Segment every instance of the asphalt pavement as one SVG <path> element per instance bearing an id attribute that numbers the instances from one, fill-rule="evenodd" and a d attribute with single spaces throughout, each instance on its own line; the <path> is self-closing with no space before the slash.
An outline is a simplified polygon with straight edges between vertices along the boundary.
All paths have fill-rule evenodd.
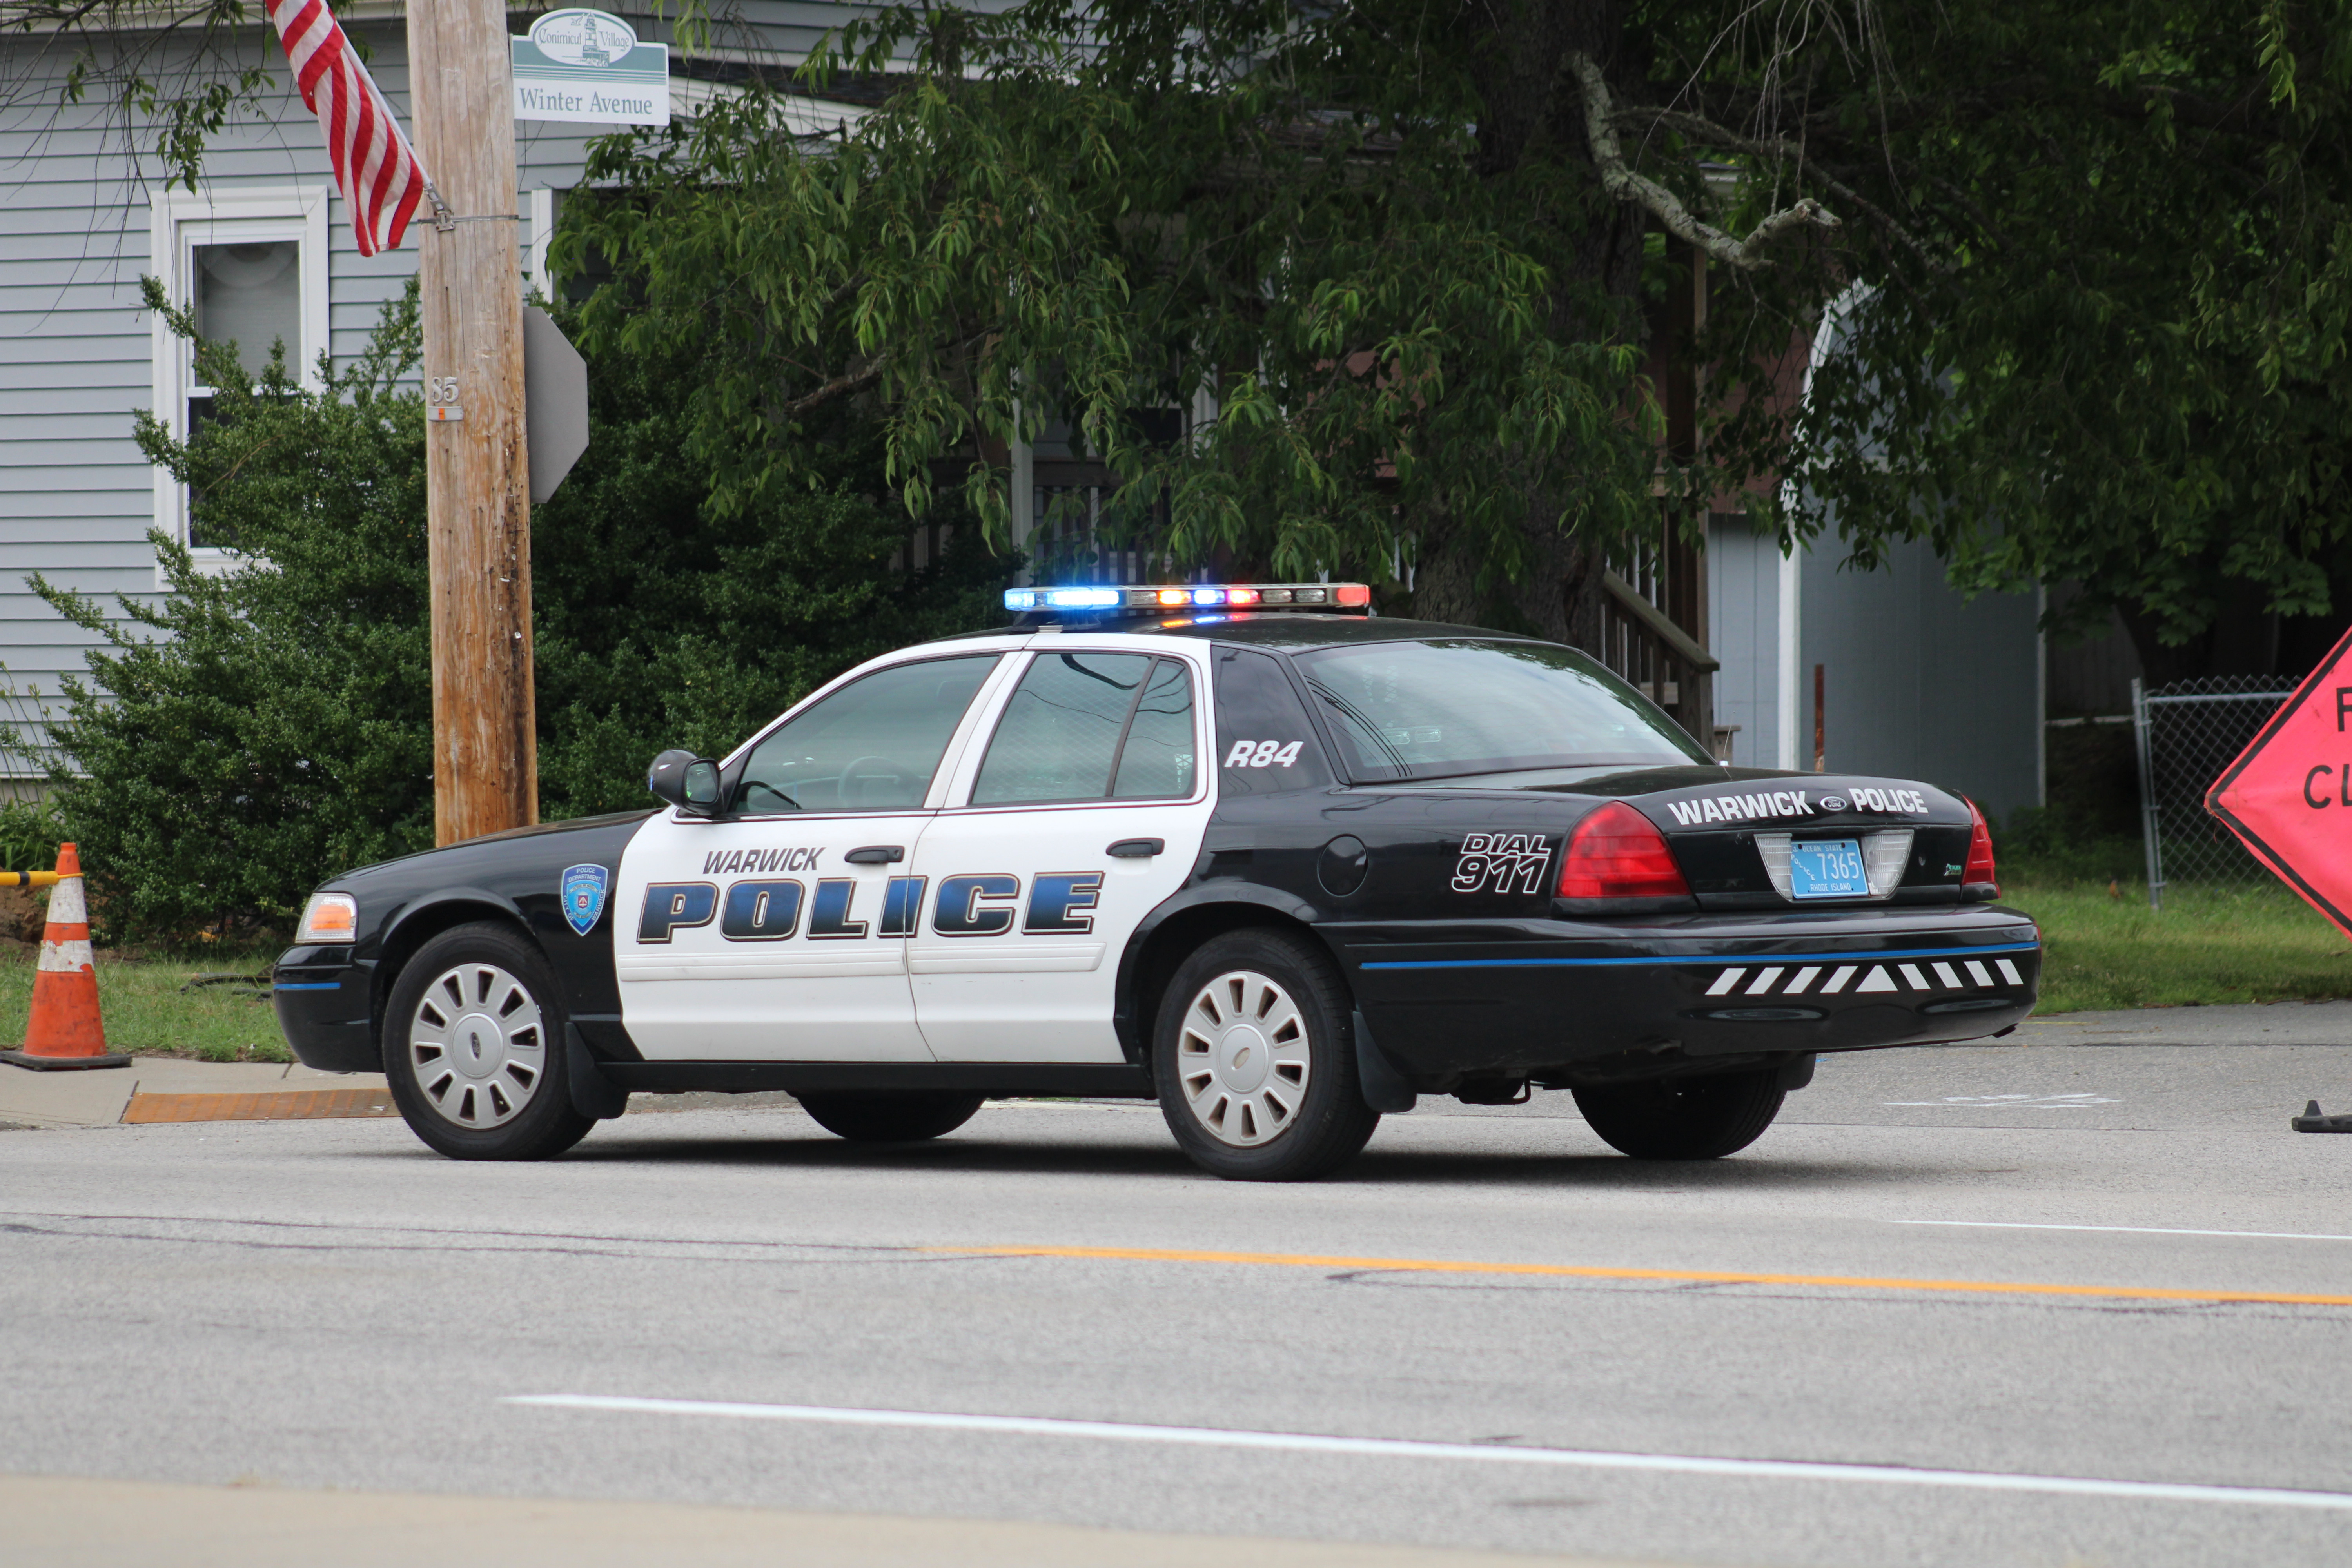
<path id="1" fill-rule="evenodd" d="M 2352 1110 L 2352 1005 L 2061 1016 L 1995 1044 L 1834 1058 L 1750 1151 L 1713 1165 L 1641 1164 L 1614 1156 L 1557 1093 L 1496 1110 L 1423 1101 L 1335 1180 L 1294 1187 L 1221 1184 L 1192 1172 L 1145 1106 L 999 1104 L 935 1144 L 871 1150 L 839 1142 L 783 1102 L 629 1116 L 541 1166 L 459 1165 L 427 1153 L 395 1119 L 55 1127 L 0 1134 L 0 1468 L 24 1563 L 135 1562 L 165 1520 L 249 1564 L 322 1559 L 296 1542 L 396 1540 L 583 1545 L 566 1562 L 629 1561 L 628 1541 L 668 1541 L 667 1561 L 750 1562 L 762 1541 L 810 1562 L 939 1559 L 945 1540 L 965 1562 L 1437 1563 L 1485 1552 L 1719 1564 L 2291 1564 L 2342 1562 L 2352 1537 L 2352 1405 L 2341 1388 L 2352 1315 L 2352 1139 L 2288 1131 L 2306 1099 Z"/>

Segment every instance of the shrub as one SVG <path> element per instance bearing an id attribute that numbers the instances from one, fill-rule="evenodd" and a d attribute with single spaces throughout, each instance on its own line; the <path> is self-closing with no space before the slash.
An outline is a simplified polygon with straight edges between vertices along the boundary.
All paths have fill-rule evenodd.
<path id="1" fill-rule="evenodd" d="M 169 590 L 157 603 L 121 597 L 119 614 L 36 575 L 30 585 L 65 617 L 102 638 L 51 726 L 57 830 L 79 841 L 110 924 L 121 935 L 157 940 L 240 922 L 284 924 L 316 883 L 345 868 L 430 847 L 434 839 L 423 407 L 405 382 L 419 361 L 420 337 L 415 289 L 385 309 L 364 354 L 310 391 L 276 352 L 255 377 L 227 345 L 197 344 L 198 376 L 217 389 L 215 416 L 184 443 L 142 413 L 136 437 L 148 457 L 190 488 L 201 538 L 232 552 L 233 570 L 212 574 L 166 534 L 151 532 Z M 841 668 L 908 640 L 990 623 L 1010 563 L 982 551 L 974 529 L 927 571 L 891 569 L 913 526 L 859 490 L 874 444 L 855 422 L 844 421 L 830 447 L 836 479 L 724 522 L 708 515 L 709 479 L 677 458 L 673 413 L 693 378 L 691 363 L 636 362 L 619 350 L 592 364 L 592 441 L 587 457 L 534 521 L 533 561 L 542 814 L 554 818 L 644 805 L 645 763 L 667 744 L 719 752 Z M 175 334 L 194 341 L 194 323 L 148 279 L 146 300 Z"/>

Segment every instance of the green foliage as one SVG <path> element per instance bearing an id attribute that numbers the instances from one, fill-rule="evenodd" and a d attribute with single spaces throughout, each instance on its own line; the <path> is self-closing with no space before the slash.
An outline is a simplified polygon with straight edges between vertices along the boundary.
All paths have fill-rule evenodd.
<path id="1" fill-rule="evenodd" d="M 142 413 L 136 437 L 149 458 L 193 489 L 198 535 L 234 552 L 234 568 L 215 575 L 162 531 L 150 533 L 170 591 L 158 601 L 121 597 L 117 612 L 37 575 L 31 586 L 67 619 L 106 640 L 89 658 L 89 679 L 65 681 L 65 716 L 51 730 L 61 754 L 52 782 L 64 833 L 78 842 L 112 926 L 131 933 L 175 931 L 243 914 L 283 921 L 316 879 L 332 869 L 412 851 L 432 843 L 422 402 L 397 384 L 416 364 L 419 329 L 414 290 L 387 309 L 367 352 L 340 372 L 321 359 L 316 390 L 301 384 L 278 344 L 257 377 L 246 373 L 233 344 L 199 344 L 196 374 L 217 391 L 214 416 L 186 443 Z M 194 338 L 194 323 L 149 279 L 146 301 L 182 338 Z"/>
<path id="2" fill-rule="evenodd" d="M 20 871 L 53 868 L 59 846 L 68 836 L 53 803 L 46 798 L 36 800 L 12 799 L 0 803 L 0 868 Z"/>
<path id="3" fill-rule="evenodd" d="M 1507 159 L 1474 133 L 1483 110 L 1469 46 L 1426 27 L 1394 35 L 1364 25 L 1364 11 L 1245 4 L 1176 8 L 1123 0 L 1078 8 L 1037 0 L 1007 16 L 892 6 L 842 35 L 812 70 L 896 71 L 882 106 L 845 139 L 793 134 L 794 100 L 760 85 L 688 123 L 601 143 L 588 176 L 608 197 L 573 205 L 554 263 L 574 270 L 593 253 L 618 268 L 583 314 L 589 342 L 709 351 L 683 428 L 689 451 L 714 469 L 719 510 L 751 506 L 808 482 L 803 426 L 844 398 L 871 395 L 883 412 L 887 479 L 919 510 L 940 460 L 1061 428 L 1125 480 L 1109 524 L 1187 563 L 1222 555 L 1293 575 L 1326 568 L 1387 577 L 1400 552 L 1486 584 L 1559 575 L 1556 556 L 1570 539 L 1598 550 L 1654 521 L 1654 425 L 1638 370 L 1639 321 L 1622 285 L 1641 269 L 1640 234 L 1570 156 L 1538 137 Z M 1007 528 L 1003 466 L 966 466 L 964 497 L 999 541 Z M 1171 442 L 1160 410 L 1189 410 L 1212 395 L 1218 413 Z M 1578 270 L 1596 235 L 1621 279 Z"/>
<path id="4" fill-rule="evenodd" d="M 116 612 L 37 576 L 35 590 L 72 622 L 106 639 L 52 720 L 55 831 L 76 840 L 101 895 L 102 919 L 118 933 L 144 941 L 289 919 L 315 883 L 342 869 L 430 847 L 434 835 L 423 408 L 403 384 L 418 362 L 415 288 L 385 312 L 365 354 L 341 372 L 321 361 L 316 390 L 300 384 L 277 352 L 256 378 L 244 373 L 233 344 L 198 344 L 198 374 L 218 390 L 214 417 L 185 443 L 142 414 L 137 436 L 149 457 L 193 490 L 198 536 L 232 552 L 233 569 L 215 574 L 163 533 L 152 534 L 171 591 L 156 602 L 122 598 Z M 616 351 L 592 361 L 593 437 L 587 456 L 533 524 L 542 814 L 551 818 L 643 806 L 646 762 L 669 744 L 720 752 L 841 668 L 904 643 L 994 622 L 1010 563 L 987 554 L 970 526 L 924 571 L 893 570 L 912 525 L 866 494 L 877 461 L 872 432 L 838 417 L 809 438 L 816 485 L 711 515 L 709 473 L 678 458 L 674 422 L 697 370 L 694 353 L 644 357 Z M 184 339 L 194 328 L 150 279 L 147 302 Z M 0 843 L 39 824 L 0 811 Z"/>
<path id="5" fill-rule="evenodd" d="M 879 433 L 837 409 L 800 437 L 806 484 L 713 505 L 710 470 L 680 457 L 677 434 L 692 388 L 703 383 L 704 351 L 690 343 L 675 352 L 610 350 L 590 360 L 593 437 L 580 464 L 533 519 L 533 566 L 542 816 L 552 818 L 645 806 L 644 768 L 656 751 L 676 745 L 719 756 L 808 691 L 847 667 L 908 643 L 1001 622 L 1001 592 L 1018 559 L 990 555 L 960 507 L 936 505 L 926 524 L 948 542 L 940 559 L 918 571 L 892 569 L 912 531 L 904 514 L 879 503 Z"/>
<path id="6" fill-rule="evenodd" d="M 1695 106 L 1727 125 L 1769 117 L 1815 172 L 1848 184 L 1869 205 L 1824 193 L 1852 218 L 1842 248 L 1858 287 L 1831 322 L 1834 351 L 1817 362 L 1798 464 L 1811 489 L 1800 526 L 1834 524 L 1868 563 L 1890 538 L 1929 536 L 1972 590 L 2080 581 L 2066 624 L 2096 626 L 2120 608 L 2154 680 L 2223 668 L 2270 669 L 2263 616 L 2344 617 L 2352 584 L 2352 491 L 2344 458 L 2352 436 L 2352 8 L 2339 0 L 1987 0 L 1961 6 L 1906 0 L 1879 5 L 1867 47 L 1818 50 L 1783 93 L 1761 96 L 1736 50 L 1699 65 L 1707 40 L 1693 30 L 1658 74 L 1696 77 Z M 1807 302 L 1801 291 L 1768 310 L 1726 311 L 1725 332 L 1758 332 Z M 1785 436 L 1750 419 L 1741 437 L 1758 457 Z"/>

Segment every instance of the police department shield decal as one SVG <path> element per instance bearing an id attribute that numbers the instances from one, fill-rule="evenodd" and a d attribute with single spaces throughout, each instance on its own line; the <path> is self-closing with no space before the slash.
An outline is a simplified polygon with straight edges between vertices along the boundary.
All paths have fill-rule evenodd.
<path id="1" fill-rule="evenodd" d="M 605 906 L 609 880 L 606 868 L 596 864 L 583 864 L 568 868 L 562 873 L 561 896 L 565 917 L 574 931 L 585 937 L 596 924 Z"/>

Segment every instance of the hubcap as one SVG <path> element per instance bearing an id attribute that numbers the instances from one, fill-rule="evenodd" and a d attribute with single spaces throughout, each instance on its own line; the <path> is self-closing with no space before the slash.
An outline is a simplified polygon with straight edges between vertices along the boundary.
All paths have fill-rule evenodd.
<path id="1" fill-rule="evenodd" d="M 1187 1104 L 1201 1125 L 1222 1142 L 1240 1148 L 1265 1143 L 1287 1129 L 1303 1102 L 1310 1070 L 1310 1043 L 1299 1008 L 1282 987 L 1262 973 L 1240 970 L 1218 976 L 1197 993 L 1184 1016 L 1178 1043 L 1178 1075 Z"/>
<path id="2" fill-rule="evenodd" d="M 427 988 L 409 1031 L 409 1063 L 418 1087 L 442 1117 L 457 1126 L 478 1130 L 497 1127 L 513 1119 L 529 1104 L 543 1076 L 546 1053 L 543 1021 L 539 1005 L 518 978 L 492 963 L 465 963 L 446 971 Z"/>

